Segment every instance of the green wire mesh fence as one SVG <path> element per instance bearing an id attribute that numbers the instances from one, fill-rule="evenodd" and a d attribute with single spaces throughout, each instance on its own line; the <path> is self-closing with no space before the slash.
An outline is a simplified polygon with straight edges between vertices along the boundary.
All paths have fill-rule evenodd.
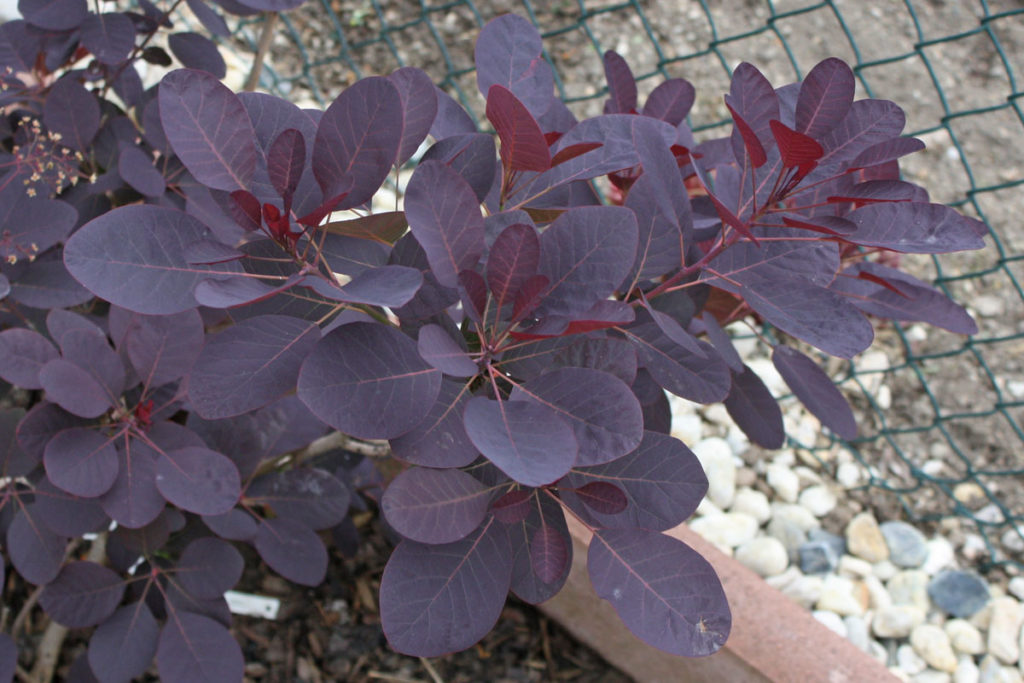
<path id="1" fill-rule="evenodd" d="M 578 115 L 599 113 L 605 95 L 601 56 L 609 48 L 625 56 L 638 78 L 642 95 L 666 77 L 685 77 L 695 85 L 699 96 L 690 120 L 697 136 L 721 136 L 728 118 L 721 97 L 728 89 L 729 71 L 743 60 L 756 64 L 776 85 L 798 79 L 823 57 L 839 56 L 855 67 L 861 95 L 896 100 L 908 113 L 908 132 L 926 140 L 929 150 L 905 162 L 905 175 L 928 189 L 933 198 L 984 220 L 990 228 L 989 248 L 981 252 L 905 262 L 920 276 L 931 280 L 973 313 L 981 330 L 972 340 L 920 325 L 884 327 L 872 350 L 851 362 L 830 361 L 861 417 L 860 438 L 841 443 L 810 430 L 790 429 L 790 444 L 800 457 L 834 468 L 838 449 L 847 449 L 868 473 L 855 497 L 890 518 L 901 516 L 928 529 L 943 524 L 981 568 L 1024 569 L 1024 262 L 1024 4 L 1019 0 L 980 0 L 976 3 L 941 0 L 776 0 L 461 0 L 450 2 L 352 0 L 315 0 L 279 18 L 262 73 L 261 87 L 309 106 L 323 106 L 358 77 L 383 74 L 408 64 L 425 69 L 437 83 L 479 114 L 482 108 L 471 65 L 476 31 L 490 18 L 509 11 L 531 19 L 541 31 L 560 95 Z M 263 18 L 241 21 L 235 35 L 236 53 L 246 65 L 255 53 Z"/>

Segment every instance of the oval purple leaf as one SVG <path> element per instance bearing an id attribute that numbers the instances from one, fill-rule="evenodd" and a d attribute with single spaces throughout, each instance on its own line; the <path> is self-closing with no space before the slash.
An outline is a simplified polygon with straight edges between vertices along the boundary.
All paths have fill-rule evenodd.
<path id="1" fill-rule="evenodd" d="M 180 378 L 188 373 L 199 354 L 203 344 L 204 328 L 201 316 L 195 309 L 176 314 L 165 316 L 151 316 L 127 313 L 124 329 L 116 341 L 120 350 L 126 353 L 133 367 L 146 387 L 157 387 Z"/>
<path id="2" fill-rule="evenodd" d="M 179 611 L 175 613 L 174 618 L 168 619 L 160 634 L 156 654 L 156 663 L 161 679 L 173 683 L 219 683 L 242 680 L 244 675 L 244 658 L 240 647 L 226 627 L 210 618 L 202 615 Z"/>
<path id="3" fill-rule="evenodd" d="M 7 530 L 6 539 L 6 549 L 13 566 L 26 581 L 39 585 L 47 584 L 57 576 L 63 563 L 67 539 L 52 532 L 38 519 L 33 517 L 30 510 L 21 509 L 15 516 Z"/>
<path id="4" fill-rule="evenodd" d="M 440 389 L 441 373 L 420 358 L 415 342 L 397 330 L 380 324 L 357 322 L 341 326 L 323 338 L 304 362 L 298 378 L 298 396 L 316 416 L 336 429 L 359 438 L 384 439 L 397 437 L 415 427 L 431 409 Z"/>
<path id="5" fill-rule="evenodd" d="M 244 561 L 240 553 L 231 544 L 213 537 L 194 539 L 184 550 L 177 564 L 174 576 L 184 590 L 198 599 L 213 599 L 221 597 L 236 584 L 241 577 L 244 567 Z"/>
<path id="6" fill-rule="evenodd" d="M 486 24 L 477 37 L 474 56 L 477 72 L 477 82 L 480 92 L 486 97 L 492 85 L 499 84 L 510 90 L 530 111 L 534 117 L 539 117 L 548 109 L 553 98 L 553 73 L 542 53 L 543 47 L 539 33 L 528 20 L 513 14 L 506 14 L 492 20 Z"/>
<path id="7" fill-rule="evenodd" d="M 105 414 L 114 404 L 114 397 L 86 370 L 71 362 L 61 359 L 55 359 L 46 364 L 40 371 L 39 376 L 40 382 L 49 400 L 56 403 L 69 412 L 80 417 L 95 418 Z"/>
<path id="8" fill-rule="evenodd" d="M 116 65 L 125 60 L 135 45 L 135 25 L 127 14 L 119 12 L 103 13 L 89 13 L 81 25 L 81 41 L 83 46 L 93 54 L 100 63 L 108 65 Z"/>
<path id="9" fill-rule="evenodd" d="M 92 673 L 102 681 L 112 681 L 131 680 L 142 675 L 151 664 L 157 649 L 159 626 L 145 602 L 141 601 L 120 607 L 112 616 L 97 627 L 89 641 L 87 657 Z"/>
<path id="10" fill-rule="evenodd" d="M 560 533 L 552 527 L 546 525 L 539 528 L 534 534 L 530 542 L 530 553 L 533 571 L 541 581 L 547 584 L 553 583 L 561 577 L 570 559 L 569 545 Z"/>
<path id="11" fill-rule="evenodd" d="M 121 151 L 118 158 L 118 173 L 125 182 L 142 195 L 152 198 L 160 197 L 166 189 L 166 183 L 162 174 L 154 167 L 154 159 L 141 149 L 134 146 L 126 146 Z"/>
<path id="12" fill-rule="evenodd" d="M 533 490 L 515 489 L 503 495 L 492 503 L 490 510 L 496 519 L 506 524 L 513 524 L 523 521 L 531 511 L 530 503 L 533 497 Z"/>
<path id="13" fill-rule="evenodd" d="M 466 434 L 463 424 L 463 410 L 470 396 L 467 386 L 460 382 L 443 379 L 436 401 L 425 418 L 411 430 L 390 442 L 393 456 L 409 463 L 429 467 L 461 467 L 471 464 L 479 454 Z"/>
<path id="14" fill-rule="evenodd" d="M 411 468 L 398 475 L 387 488 L 381 500 L 381 508 L 389 524 L 404 537 L 421 543 L 442 544 L 460 540 L 476 529 L 485 517 L 492 492 L 470 475 L 455 469 L 440 470 L 419 468 Z"/>
<path id="15" fill-rule="evenodd" d="M 732 385 L 729 396 L 723 402 L 729 414 L 751 441 L 765 448 L 774 449 L 780 448 L 785 443 L 785 433 L 781 409 L 773 396 L 759 376 L 747 366 L 743 371 L 732 375 Z"/>
<path id="16" fill-rule="evenodd" d="M 51 132 L 59 134 L 61 144 L 81 152 L 86 151 L 99 130 L 101 113 L 97 98 L 73 77 L 64 77 L 52 86 L 49 94 L 45 99 L 43 110 L 43 122 Z"/>
<path id="17" fill-rule="evenodd" d="M 844 119 L 849 111 L 854 99 L 855 81 L 853 72 L 847 64 L 838 58 L 829 58 L 820 62 L 809 72 L 801 83 L 795 113 L 796 130 L 813 138 L 818 139 L 831 131 Z"/>
<path id="18" fill-rule="evenodd" d="M 431 324 L 420 328 L 417 344 L 420 356 L 434 367 L 448 375 L 459 377 L 473 377 L 478 373 L 479 368 L 469 355 L 449 333 L 439 325 Z"/>
<path id="19" fill-rule="evenodd" d="M 156 460 L 158 453 L 139 439 L 127 439 L 127 444 L 118 444 L 119 469 L 117 477 L 112 487 L 101 497 L 100 502 L 105 512 L 122 527 L 133 529 L 144 527 L 158 517 L 165 507 L 165 499 L 156 487 Z"/>
<path id="20" fill-rule="evenodd" d="M 530 498 L 527 517 L 519 522 L 506 526 L 514 554 L 511 589 L 518 597 L 531 604 L 538 604 L 551 598 L 561 589 L 568 577 L 572 559 L 572 540 L 565 521 L 565 514 L 559 502 L 546 495 L 540 494 Z M 560 575 L 550 581 L 541 579 L 536 570 L 539 561 L 534 556 L 534 540 L 539 532 L 549 536 L 554 532 L 563 539 L 562 545 L 568 554 Z M 545 579 L 551 579 L 552 575 L 548 574 Z"/>
<path id="21" fill-rule="evenodd" d="M 237 503 L 241 493 L 239 472 L 234 463 L 222 454 L 200 447 L 190 447 L 167 452 L 158 459 L 156 466 L 156 485 L 162 495 L 171 503 L 190 512 L 203 515 L 213 515 L 225 513 Z"/>
<path id="22" fill-rule="evenodd" d="M 349 507 L 350 495 L 345 485 L 329 472 L 320 469 L 304 467 L 266 475 L 255 480 L 246 491 L 246 499 L 251 504 L 269 505 L 277 517 L 285 517 L 316 530 L 329 528 L 341 522 L 345 517 Z"/>
<path id="23" fill-rule="evenodd" d="M 16 386 L 26 389 L 41 389 L 42 385 L 39 378 L 39 372 L 48 362 L 58 357 L 57 349 L 42 335 L 37 332 L 23 328 L 13 328 L 0 332 L 0 378 Z"/>
<path id="24" fill-rule="evenodd" d="M 628 507 L 628 500 L 624 492 L 613 484 L 601 481 L 594 481 L 576 489 L 575 493 L 583 503 L 592 509 L 603 514 L 614 515 L 622 512 Z"/>
<path id="25" fill-rule="evenodd" d="M 255 538 L 258 528 L 258 522 L 251 514 L 239 508 L 235 508 L 222 515 L 204 515 L 202 519 L 209 529 L 222 538 L 229 540 L 250 541 Z"/>
<path id="26" fill-rule="evenodd" d="M 17 5 L 18 11 L 28 22 L 40 28 L 55 31 L 64 31 L 76 28 L 81 24 L 88 14 L 88 5 L 86 0 L 19 0 Z"/>
<path id="27" fill-rule="evenodd" d="M 208 73 L 218 79 L 223 79 L 226 74 L 226 64 L 215 43 L 205 36 L 191 32 L 180 32 L 169 35 L 167 39 L 170 50 L 183 66 L 190 69 L 194 69 Z"/>
<path id="28" fill-rule="evenodd" d="M 326 574 L 328 559 L 327 551 L 318 535 L 307 526 L 287 518 L 275 518 L 262 520 L 253 542 L 262 559 L 275 571 L 290 581 L 307 586 L 317 586 L 322 583 Z"/>
<path id="29" fill-rule="evenodd" d="M 125 585 L 120 576 L 109 569 L 94 562 L 71 562 L 62 568 L 58 576 L 44 588 L 39 598 L 40 604 L 55 621 L 70 628 L 83 628 L 101 623 L 114 612 L 124 593 Z"/>
<path id="30" fill-rule="evenodd" d="M 100 496 L 109 490 L 116 480 L 119 468 L 117 450 L 112 440 L 105 435 L 93 429 L 73 428 L 58 433 L 47 445 L 44 452 L 44 462 L 48 477 L 53 484 L 72 494 L 89 498 Z"/>
<path id="31" fill-rule="evenodd" d="M 857 437 L 857 426 L 855 417 L 850 406 L 830 377 L 812 360 L 798 351 L 787 346 L 777 345 L 773 350 L 772 361 L 779 373 L 793 392 L 808 409 L 826 426 L 845 439 L 852 439 Z"/>
<path id="32" fill-rule="evenodd" d="M 433 82 L 427 74 L 420 69 L 412 67 L 403 67 L 393 72 L 387 77 L 397 89 L 401 98 L 403 107 L 403 118 L 401 139 L 395 162 L 399 167 L 409 160 L 427 136 L 438 111 L 438 100 Z"/>

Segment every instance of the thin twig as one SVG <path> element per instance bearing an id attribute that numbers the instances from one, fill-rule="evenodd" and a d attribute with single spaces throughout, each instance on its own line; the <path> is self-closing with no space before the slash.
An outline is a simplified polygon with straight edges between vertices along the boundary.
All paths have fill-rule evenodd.
<path id="1" fill-rule="evenodd" d="M 444 681 L 426 657 L 419 657 L 421 663 L 430 676 L 434 683 L 444 683 Z"/>
<path id="2" fill-rule="evenodd" d="M 333 432 L 316 440 L 297 455 L 299 461 L 318 456 L 336 449 L 344 449 L 354 453 L 370 457 L 384 457 L 390 455 L 390 446 L 385 442 L 378 442 L 358 440 L 340 432 Z"/>
<path id="3" fill-rule="evenodd" d="M 253 62 L 251 69 L 243 87 L 244 91 L 254 91 L 259 83 L 260 78 L 266 56 L 272 43 L 274 29 L 277 21 L 278 12 L 269 12 L 264 14 L 264 21 L 261 28 L 261 32 Z"/>

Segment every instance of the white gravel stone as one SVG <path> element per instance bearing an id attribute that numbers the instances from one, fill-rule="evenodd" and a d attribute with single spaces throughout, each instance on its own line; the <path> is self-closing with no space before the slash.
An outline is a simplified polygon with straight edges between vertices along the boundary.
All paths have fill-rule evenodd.
<path id="1" fill-rule="evenodd" d="M 866 561 L 849 555 L 844 555 L 839 559 L 838 572 L 842 575 L 863 579 L 868 576 L 872 576 L 872 565 Z"/>
<path id="2" fill-rule="evenodd" d="M 942 537 L 937 537 L 927 541 L 928 551 L 928 555 L 921 569 L 931 576 L 936 574 L 943 569 L 953 567 L 955 563 L 955 555 L 953 546 L 948 540 Z"/>
<path id="3" fill-rule="evenodd" d="M 1001 597 L 993 600 L 991 618 L 988 631 L 987 647 L 989 653 L 1005 664 L 1015 664 L 1020 656 L 1020 636 L 1022 623 L 1024 619 L 1020 603 L 1012 597 Z"/>
<path id="4" fill-rule="evenodd" d="M 972 657 L 963 655 L 959 658 L 957 668 L 953 675 L 953 683 L 979 683 L 980 677 L 980 672 Z"/>
<path id="5" fill-rule="evenodd" d="M 980 683 L 1021 683 L 1024 679 L 1018 669 L 1010 666 L 1002 666 L 997 658 L 991 655 L 987 655 L 983 657 L 979 666 L 980 672 Z"/>
<path id="6" fill-rule="evenodd" d="M 724 439 L 717 437 L 710 437 L 695 444 L 692 449 L 701 463 L 709 482 L 707 497 L 721 509 L 728 509 L 732 504 L 735 496 L 736 476 L 736 468 L 732 449 Z"/>
<path id="7" fill-rule="evenodd" d="M 955 671 L 957 664 L 957 659 L 947 634 L 941 627 L 931 624 L 921 624 L 913 629 L 910 639 L 911 644 L 916 652 L 932 667 L 940 671 L 951 673 Z"/>
<path id="8" fill-rule="evenodd" d="M 896 659 L 898 668 L 905 673 L 911 676 L 923 672 L 927 667 L 927 662 L 908 644 L 902 644 L 897 648 Z"/>
<path id="9" fill-rule="evenodd" d="M 818 621 L 832 631 L 844 638 L 848 635 L 846 627 L 842 617 L 833 612 L 824 610 L 814 610 L 811 615 Z"/>
<path id="10" fill-rule="evenodd" d="M 784 572 L 789 563 L 787 551 L 781 542 L 772 537 L 765 536 L 755 538 L 736 548 L 735 558 L 741 563 L 763 577 L 775 576 Z"/>
<path id="11" fill-rule="evenodd" d="M 782 591 L 785 595 L 805 608 L 810 608 L 819 602 L 823 594 L 824 580 L 818 576 L 802 576 L 783 587 Z"/>
<path id="12" fill-rule="evenodd" d="M 773 464 L 766 467 L 767 482 L 781 500 L 788 503 L 796 503 L 799 495 L 799 478 L 791 468 Z"/>
<path id="13" fill-rule="evenodd" d="M 846 637 L 857 647 L 865 652 L 869 652 L 871 642 L 868 623 L 864 618 L 855 615 L 851 615 L 844 618 L 843 622 L 846 628 Z"/>
<path id="14" fill-rule="evenodd" d="M 724 511 L 715 504 L 707 495 L 706 497 L 701 500 L 695 512 L 697 516 L 702 517 L 718 514 L 722 514 Z"/>
<path id="15" fill-rule="evenodd" d="M 892 599 L 888 592 L 885 588 L 880 579 L 873 575 L 864 577 L 863 582 L 868 591 L 870 598 L 870 604 L 871 608 L 876 610 L 892 606 Z"/>
<path id="16" fill-rule="evenodd" d="M 888 558 L 889 550 L 876 520 L 870 512 L 865 512 L 857 515 L 851 520 L 846 529 L 846 536 L 849 552 L 870 562 L 879 562 Z"/>
<path id="17" fill-rule="evenodd" d="M 974 655 L 985 653 L 985 644 L 984 639 L 980 631 L 968 621 L 961 619 L 951 619 L 943 625 L 954 649 L 961 654 Z"/>
<path id="18" fill-rule="evenodd" d="M 824 517 L 834 510 L 837 504 L 837 499 L 827 485 L 822 484 L 808 487 L 799 494 L 798 503 L 817 517 Z"/>
<path id="19" fill-rule="evenodd" d="M 927 612 L 930 606 L 930 602 L 927 591 L 929 579 L 927 574 L 919 570 L 906 570 L 898 573 L 887 582 L 886 587 L 895 605 L 911 605 L 920 608 L 922 612 Z"/>
<path id="20" fill-rule="evenodd" d="M 824 577 L 821 596 L 816 604 L 817 609 L 830 611 L 842 616 L 859 616 L 864 614 L 865 608 L 861 601 L 856 596 L 857 586 L 849 579 L 834 575 L 828 575 Z"/>
<path id="21" fill-rule="evenodd" d="M 882 638 L 906 638 L 916 626 L 924 622 L 925 614 L 920 608 L 909 605 L 893 605 L 893 606 L 876 610 L 872 622 L 872 629 L 875 635 Z"/>
<path id="22" fill-rule="evenodd" d="M 797 504 L 775 503 L 771 503 L 770 507 L 773 521 L 778 520 L 788 523 L 806 533 L 821 526 L 820 521 L 807 509 Z"/>
<path id="23" fill-rule="evenodd" d="M 696 444 L 701 440 L 703 424 L 701 417 L 695 413 L 678 413 L 674 412 L 672 422 L 671 434 L 688 445 Z"/>
<path id="24" fill-rule="evenodd" d="M 836 477 L 839 484 L 848 489 L 854 488 L 861 485 L 864 481 L 865 477 L 861 467 L 853 462 L 847 462 L 839 465 Z"/>
<path id="25" fill-rule="evenodd" d="M 730 512 L 710 515 L 693 520 L 689 525 L 692 530 L 716 545 L 733 549 L 754 538 L 759 527 L 757 520 L 749 515 L 742 513 Z"/>
<path id="26" fill-rule="evenodd" d="M 887 559 L 872 565 L 872 573 L 878 578 L 883 581 L 887 581 L 897 574 L 901 570 Z"/>
<path id="27" fill-rule="evenodd" d="M 888 663 L 888 653 L 885 647 L 875 640 L 872 640 L 869 645 L 868 654 L 884 665 Z"/>
<path id="28" fill-rule="evenodd" d="M 729 510 L 733 512 L 739 512 L 747 514 L 753 517 L 762 525 L 771 518 L 771 508 L 767 497 L 763 492 L 748 488 L 740 488 L 736 493 L 733 504 Z"/>
<path id="29" fill-rule="evenodd" d="M 916 675 L 911 678 L 911 683 L 951 683 L 952 679 L 950 673 L 929 669 L 926 670 Z"/>

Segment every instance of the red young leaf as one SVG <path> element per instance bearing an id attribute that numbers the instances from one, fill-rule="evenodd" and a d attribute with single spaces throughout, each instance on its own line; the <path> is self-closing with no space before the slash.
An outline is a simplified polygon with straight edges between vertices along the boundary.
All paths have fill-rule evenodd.
<path id="1" fill-rule="evenodd" d="M 501 143 L 500 153 L 504 165 L 507 169 L 515 171 L 545 171 L 552 165 L 547 142 L 538 124 L 529 111 L 512 92 L 497 83 L 489 89 L 487 98 L 486 115 L 494 126 Z"/>
<path id="2" fill-rule="evenodd" d="M 586 484 L 575 490 L 575 494 L 579 497 L 582 502 L 597 512 L 604 514 L 618 514 L 627 508 L 628 500 L 622 490 L 611 483 L 595 481 Z"/>
<path id="3" fill-rule="evenodd" d="M 554 167 L 602 146 L 602 143 L 596 142 L 591 142 L 587 143 L 579 143 L 570 145 L 556 153 L 551 159 L 550 166 Z"/>
<path id="4" fill-rule="evenodd" d="M 809 218 L 801 217 L 797 219 L 790 216 L 782 216 L 783 224 L 789 227 L 799 228 L 826 234 L 839 236 L 849 234 L 856 230 L 856 225 L 844 218 L 835 216 L 817 216 Z"/>
<path id="5" fill-rule="evenodd" d="M 762 144 L 753 130 L 743 117 L 738 114 L 729 104 L 726 104 L 734 121 L 736 127 L 742 137 L 746 150 L 751 159 L 751 162 L 754 168 L 758 168 L 767 162 L 767 156 Z"/>
<path id="6" fill-rule="evenodd" d="M 238 224 L 249 232 L 259 230 L 262 223 L 262 214 L 259 201 L 253 194 L 245 190 L 236 190 L 230 193 L 231 202 L 229 208 L 231 215 Z"/>
<path id="7" fill-rule="evenodd" d="M 508 492 L 496 500 L 492 505 L 490 510 L 496 519 L 506 524 L 512 524 L 520 522 L 526 518 L 530 511 L 530 504 L 533 494 L 531 490 L 517 489 Z"/>
<path id="8" fill-rule="evenodd" d="M 545 525 L 538 529 L 530 543 L 530 551 L 533 569 L 537 576 L 545 583 L 552 583 L 561 577 L 564 568 L 569 559 L 569 548 L 561 534 L 551 526 Z"/>
<path id="9" fill-rule="evenodd" d="M 773 135 L 779 148 L 784 165 L 788 168 L 799 167 L 799 177 L 804 176 L 816 167 L 818 160 L 825 154 L 822 146 L 812 138 L 804 134 L 796 132 L 777 120 L 772 119 L 769 123 Z"/>
<path id="10" fill-rule="evenodd" d="M 271 182 L 278 193 L 284 201 L 285 207 L 290 208 L 291 200 L 294 194 L 305 166 L 306 156 L 306 145 L 303 135 L 298 129 L 288 128 L 280 133 L 274 140 L 267 153 L 267 169 Z"/>

